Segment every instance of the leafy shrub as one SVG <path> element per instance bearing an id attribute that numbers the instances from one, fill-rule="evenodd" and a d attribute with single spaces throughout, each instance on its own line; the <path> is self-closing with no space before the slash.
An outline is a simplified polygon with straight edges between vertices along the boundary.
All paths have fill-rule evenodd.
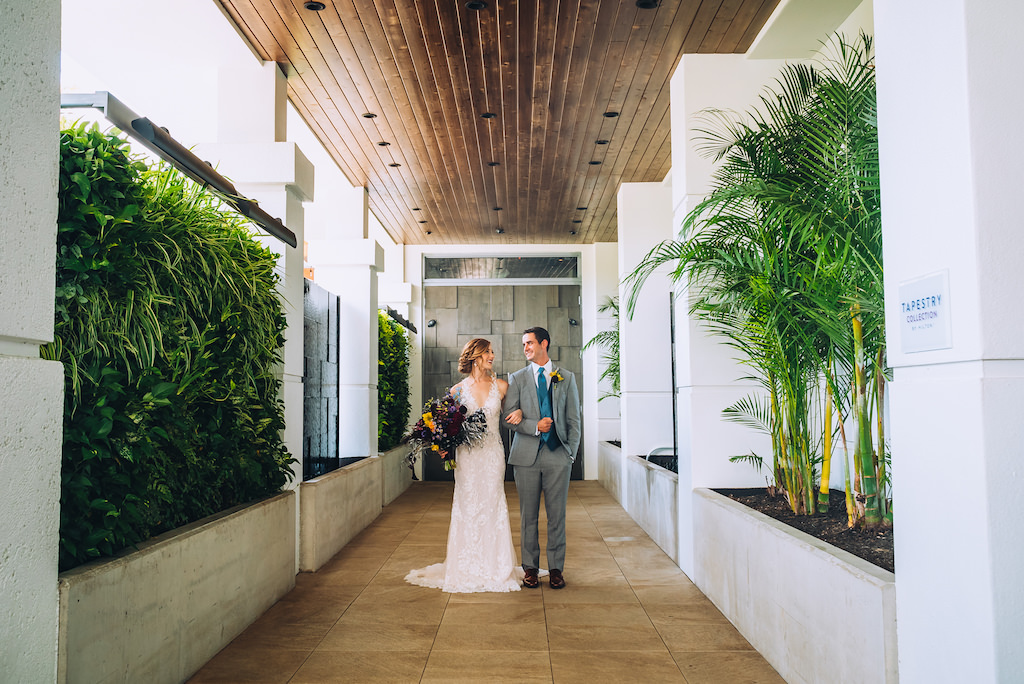
<path id="1" fill-rule="evenodd" d="M 285 322 L 276 292 L 275 255 L 251 238 L 240 216 L 220 210 L 214 198 L 172 168 L 150 168 L 129 156 L 126 142 L 81 124 L 61 131 L 55 342 L 42 348 L 43 356 L 65 364 L 65 402 L 59 563 L 63 570 L 99 556 L 109 556 L 148 537 L 279 490 L 290 475 L 291 459 L 282 442 L 283 414 L 276 375 Z"/>
<path id="2" fill-rule="evenodd" d="M 406 428 L 410 412 L 409 361 L 410 341 L 403 327 L 381 312 L 379 316 L 379 350 L 378 393 L 378 451 L 386 451 L 398 445 Z"/>

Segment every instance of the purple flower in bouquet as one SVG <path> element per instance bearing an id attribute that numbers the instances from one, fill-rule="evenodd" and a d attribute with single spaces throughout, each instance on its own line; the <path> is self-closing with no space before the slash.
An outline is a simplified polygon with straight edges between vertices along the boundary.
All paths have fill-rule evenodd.
<path id="1" fill-rule="evenodd" d="M 456 468 L 455 455 L 457 446 L 476 443 L 486 432 L 486 418 L 482 410 L 477 410 L 471 414 L 450 392 L 439 399 L 432 399 L 426 402 L 420 419 L 402 441 L 411 443 L 411 451 L 405 462 L 412 468 L 418 458 L 426 453 L 436 453 L 448 471 Z"/>

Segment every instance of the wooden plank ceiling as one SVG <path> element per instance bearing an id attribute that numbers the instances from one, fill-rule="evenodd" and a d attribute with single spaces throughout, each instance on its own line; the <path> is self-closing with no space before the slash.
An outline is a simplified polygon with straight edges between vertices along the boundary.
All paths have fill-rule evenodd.
<path id="1" fill-rule="evenodd" d="M 323 10 L 308 9 L 306 0 L 218 0 L 262 58 L 285 66 L 290 99 L 353 184 L 368 187 L 371 210 L 395 241 L 406 244 L 492 244 L 585 243 L 617 240 L 616 195 L 620 182 L 662 181 L 670 168 L 669 79 L 683 53 L 745 53 L 779 0 L 663 0 L 653 9 L 640 9 L 634 0 L 486 0 L 486 7 L 474 10 L 463 0 L 323 0 Z"/>

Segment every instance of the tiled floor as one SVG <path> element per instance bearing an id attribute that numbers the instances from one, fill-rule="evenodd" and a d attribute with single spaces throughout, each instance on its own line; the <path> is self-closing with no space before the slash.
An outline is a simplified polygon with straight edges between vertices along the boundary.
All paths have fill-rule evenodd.
<path id="1" fill-rule="evenodd" d="M 566 588 L 555 592 L 546 587 L 505 594 L 450 594 L 406 584 L 402 579 L 409 570 L 443 560 L 453 485 L 417 482 L 319 572 L 299 574 L 296 587 L 221 652 L 189 681 L 195 684 L 218 682 L 246 683 L 393 682 L 685 682 L 689 684 L 741 684 L 747 682 L 783 682 L 778 675 L 596 481 L 572 482 L 568 507 Z M 518 550 L 518 503 L 514 484 L 506 483 L 515 542 Z"/>

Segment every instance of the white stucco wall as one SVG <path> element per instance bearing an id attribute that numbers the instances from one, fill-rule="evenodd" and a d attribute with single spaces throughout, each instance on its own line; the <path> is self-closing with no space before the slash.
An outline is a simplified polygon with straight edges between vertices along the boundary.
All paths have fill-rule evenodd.
<path id="1" fill-rule="evenodd" d="M 595 307 L 593 314 L 596 320 L 595 333 L 613 329 L 615 322 L 611 313 L 600 313 L 595 310 L 610 298 L 617 297 L 619 280 L 617 243 L 594 243 L 594 264 L 595 278 L 584 280 L 585 288 L 593 287 Z M 598 400 L 604 393 L 611 391 L 611 382 L 604 380 L 597 384 L 588 382 L 585 402 L 596 402 L 595 414 L 598 426 L 596 438 L 600 440 L 621 440 L 620 399 L 615 397 Z M 604 371 L 606 366 L 601 359 L 607 352 L 602 348 L 595 347 L 584 352 L 584 370 L 588 377 L 598 378 Z M 592 387 L 594 394 L 593 400 L 588 396 Z"/>
<path id="2" fill-rule="evenodd" d="M 898 487 L 895 527 L 900 675 L 907 682 L 1016 682 L 1024 671 L 1024 588 L 1019 579 L 1024 561 L 1024 528 L 1021 511 L 1024 474 L 1019 465 L 1024 428 L 1018 412 L 1024 385 L 1024 319 L 1019 314 L 1018 297 L 1024 286 L 1020 260 L 1024 247 L 1020 221 L 1019 182 L 1024 173 L 1024 132 L 1018 118 L 1024 102 L 1024 75 L 1016 66 L 1024 56 L 1019 30 L 1024 23 L 1024 6 L 1011 0 L 976 3 L 959 0 L 937 4 L 921 0 L 876 0 L 875 8 L 882 185 L 888 357 L 896 375 L 892 384 L 893 475 Z M 937 271 L 947 273 L 951 348 L 910 353 L 900 327 L 901 284 Z M 954 505 L 935 505 L 937 496 Z"/>
<path id="3" fill-rule="evenodd" d="M 673 446 L 671 357 L 670 284 L 666 276 L 669 267 L 664 267 L 648 279 L 637 298 L 632 315 L 627 311 L 630 289 L 623 283 L 618 291 L 623 312 L 620 322 L 620 345 L 622 441 L 623 456 L 644 456 L 653 449 Z M 620 278 L 628 276 L 655 245 L 673 236 L 671 199 L 673 186 L 671 177 L 660 183 L 624 183 L 620 185 L 617 200 L 618 232 L 624 239 L 618 241 Z"/>
<path id="4" fill-rule="evenodd" d="M 29 5 L 8 0 L 0 0 L 0 175 L 0 423 L 0 679 L 13 682 L 48 682 L 56 678 L 57 570 L 63 371 L 61 364 L 39 360 L 38 345 L 52 339 L 58 167 L 57 102 L 60 1 L 48 0 Z"/>

